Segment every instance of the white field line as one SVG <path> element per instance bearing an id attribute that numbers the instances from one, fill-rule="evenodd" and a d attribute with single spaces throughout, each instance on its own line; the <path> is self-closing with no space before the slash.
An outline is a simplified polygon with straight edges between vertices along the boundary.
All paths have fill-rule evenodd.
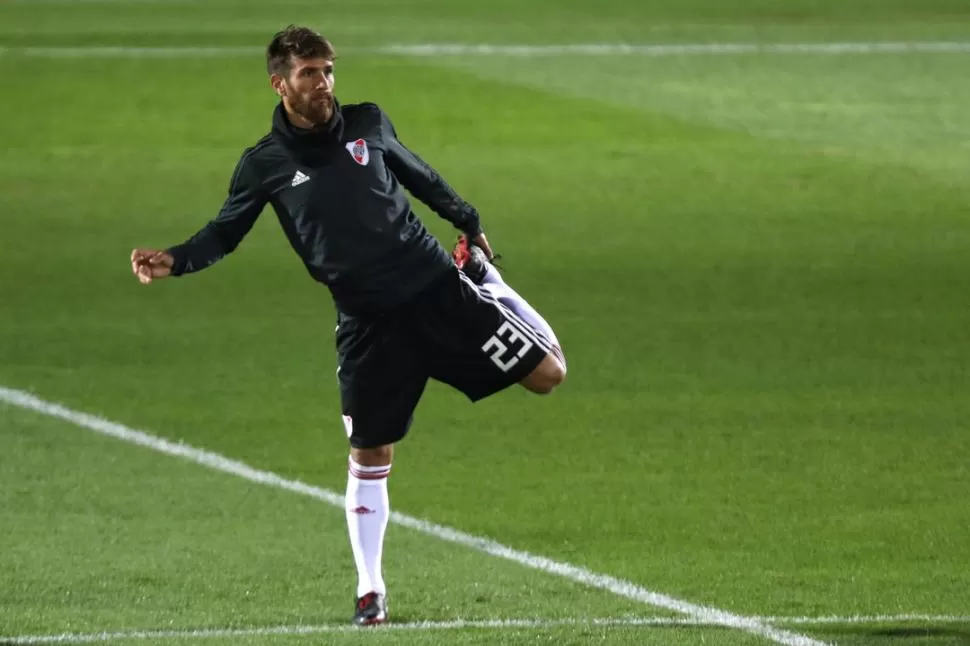
<path id="1" fill-rule="evenodd" d="M 352 625 L 296 625 L 256 628 L 113 632 L 91 633 L 67 633 L 56 635 L 43 635 L 0 638 L 1 644 L 49 644 L 66 643 L 71 644 L 100 642 L 124 639 L 140 639 L 241 637 L 280 635 L 300 635 L 353 632 L 362 630 Z M 565 626 L 698 626 L 709 625 L 696 620 L 680 618 L 645 618 L 641 619 L 593 619 L 589 620 L 553 619 L 460 620 L 437 622 L 390 623 L 367 631 L 425 631 L 463 629 L 541 629 Z"/>
<path id="2" fill-rule="evenodd" d="M 436 44 L 388 45 L 376 49 L 375 53 L 423 56 L 501 55 L 532 57 L 536 56 L 579 55 L 644 55 L 649 56 L 763 54 L 847 54 L 962 52 L 970 52 L 970 42 L 844 42 L 840 43 L 793 43 L 789 44 L 727 43 L 642 44 L 607 43 L 593 44 L 545 45 Z"/>
<path id="3" fill-rule="evenodd" d="M 65 633 L 53 635 L 27 635 L 11 637 L 0 637 L 0 644 L 34 645 L 39 644 L 71 644 L 94 643 L 126 639 L 137 640 L 212 638 L 300 635 L 353 632 L 361 630 L 351 625 L 286 625 L 268 627 L 150 631 L 129 631 L 89 633 Z M 435 622 L 390 623 L 375 629 L 379 631 L 425 631 L 467 629 L 544 629 L 573 626 L 592 627 L 676 627 L 680 626 L 715 627 L 719 625 L 690 618 L 660 617 L 642 617 L 644 618 L 537 619 L 458 620 Z M 759 617 L 760 620 L 781 623 L 809 625 L 842 624 L 879 624 L 912 622 L 945 623 L 970 622 L 970 616 L 898 615 L 869 616 L 785 617 Z"/>
<path id="4" fill-rule="evenodd" d="M 713 43 L 645 44 L 606 43 L 544 45 L 427 43 L 423 44 L 394 44 L 382 46 L 341 48 L 341 52 L 353 55 L 393 55 L 423 57 L 484 56 L 536 57 L 570 55 L 604 56 L 635 55 L 652 57 L 671 56 L 705 56 L 759 54 L 818 54 L 827 55 L 865 54 L 960 53 L 970 53 L 970 41 L 900 41 L 894 42 L 767 43 Z M 51 58 L 173 58 L 262 56 L 264 47 L 248 46 L 92 46 L 28 47 L 0 47 L 0 55 Z"/>
<path id="5" fill-rule="evenodd" d="M 773 627 L 755 619 L 716 608 L 696 604 L 644 588 L 632 582 L 594 572 L 582 567 L 517 550 L 489 539 L 472 535 L 397 512 L 391 512 L 391 521 L 429 535 L 508 560 L 533 569 L 549 573 L 649 605 L 680 613 L 699 621 L 745 631 L 787 646 L 818 646 L 825 643 L 804 635 Z M 0 401 L 66 421 L 86 429 L 149 448 L 162 453 L 183 458 L 219 471 L 236 475 L 250 481 L 302 494 L 323 501 L 340 508 L 344 508 L 344 496 L 332 491 L 282 477 L 274 473 L 259 470 L 216 453 L 169 441 L 129 427 L 37 398 L 29 393 L 0 386 Z"/>

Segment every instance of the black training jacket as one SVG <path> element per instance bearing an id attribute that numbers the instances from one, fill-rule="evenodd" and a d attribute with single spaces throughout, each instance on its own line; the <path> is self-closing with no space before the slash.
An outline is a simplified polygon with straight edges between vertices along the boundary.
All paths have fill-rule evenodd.
<path id="1" fill-rule="evenodd" d="M 458 196 L 439 174 L 400 142 L 389 119 L 378 106 L 368 103 L 342 106 L 336 102 L 334 117 L 320 129 L 306 130 L 293 127 L 279 103 L 274 112 L 271 132 L 242 154 L 229 184 L 229 194 L 217 217 L 184 243 L 168 249 L 174 258 L 173 276 L 203 270 L 234 250 L 253 225 L 267 203 L 272 206 L 293 249 L 298 253 L 312 277 L 328 286 L 338 310 L 351 315 L 381 312 L 405 302 L 453 266 L 449 255 L 415 215 L 402 187 L 471 237 L 481 232 L 477 210 Z"/>

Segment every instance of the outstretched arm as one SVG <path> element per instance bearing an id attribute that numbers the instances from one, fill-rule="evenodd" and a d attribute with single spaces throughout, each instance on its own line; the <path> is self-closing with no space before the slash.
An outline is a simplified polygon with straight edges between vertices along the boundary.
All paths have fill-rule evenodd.
<path id="1" fill-rule="evenodd" d="M 474 207 L 463 200 L 434 169 L 398 140 L 396 132 L 388 117 L 382 113 L 384 138 L 388 149 L 386 160 L 389 169 L 408 191 L 440 216 L 450 221 L 470 238 L 475 239 L 482 233 L 478 211 Z"/>
<path id="2" fill-rule="evenodd" d="M 144 285 L 155 279 L 195 272 L 210 266 L 235 249 L 252 227 L 267 202 L 267 198 L 261 189 L 249 166 L 248 154 L 244 154 L 237 165 L 229 186 L 229 194 L 217 216 L 187 241 L 165 250 L 139 248 L 132 251 L 131 257 L 132 271 Z"/>

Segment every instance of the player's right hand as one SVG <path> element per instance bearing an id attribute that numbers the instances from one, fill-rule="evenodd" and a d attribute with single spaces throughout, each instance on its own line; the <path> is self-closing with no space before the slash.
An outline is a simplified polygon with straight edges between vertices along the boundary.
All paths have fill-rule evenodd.
<path id="1" fill-rule="evenodd" d="M 131 262 L 132 272 L 142 284 L 150 284 L 153 279 L 171 276 L 171 271 L 174 264 L 174 257 L 167 252 L 153 249 L 135 248 L 131 254 Z"/>
<path id="2" fill-rule="evenodd" d="M 472 242 L 486 253 L 487 258 L 491 260 L 495 258 L 495 255 L 490 246 L 484 232 L 482 232 L 473 239 Z"/>

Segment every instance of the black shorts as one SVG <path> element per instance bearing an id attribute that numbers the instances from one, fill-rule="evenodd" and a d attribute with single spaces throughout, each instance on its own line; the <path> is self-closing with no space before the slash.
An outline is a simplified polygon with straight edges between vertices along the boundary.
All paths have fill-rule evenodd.
<path id="1" fill-rule="evenodd" d="M 369 448 L 397 442 L 407 434 L 414 411 L 429 378 L 443 382 L 461 391 L 474 402 L 517 383 L 533 371 L 551 349 L 550 342 L 486 292 L 482 292 L 460 271 L 453 268 L 407 303 L 388 312 L 371 316 L 351 316 L 339 314 L 336 336 L 339 380 L 344 423 L 353 448 Z"/>

